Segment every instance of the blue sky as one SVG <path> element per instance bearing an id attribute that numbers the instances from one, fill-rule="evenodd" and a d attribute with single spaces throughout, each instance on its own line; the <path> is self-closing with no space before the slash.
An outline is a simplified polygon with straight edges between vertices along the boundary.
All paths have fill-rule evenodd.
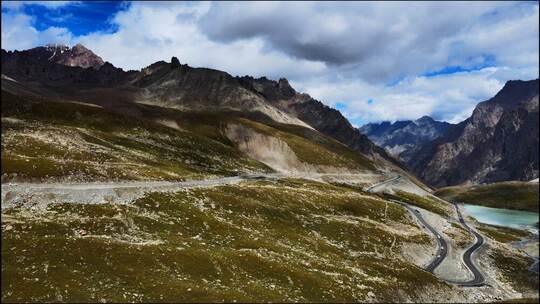
<path id="1" fill-rule="evenodd" d="M 69 29 L 70 32 L 78 36 L 100 31 L 109 32 L 113 32 L 118 29 L 111 21 L 115 14 L 122 10 L 129 9 L 130 2 L 114 1 L 94 1 L 92 2 L 69 2 L 64 5 L 54 7 L 44 5 L 40 2 L 33 3 L 29 2 L 25 4 L 21 3 L 18 12 L 34 17 L 33 24 L 36 30 L 43 31 L 50 27 L 63 27 Z M 12 10 L 8 5 L 2 7 L 2 13 L 8 13 Z"/>
<path id="2" fill-rule="evenodd" d="M 476 71 L 491 67 L 497 67 L 496 59 L 494 55 L 482 55 L 482 62 L 469 67 L 457 66 L 447 66 L 439 70 L 426 72 L 421 76 L 430 77 L 439 75 L 443 75 L 459 73 Z"/>
<path id="3" fill-rule="evenodd" d="M 129 2 L 109 1 L 96 1 L 91 3 L 83 2 L 74 2 L 53 9 L 42 5 L 23 5 L 20 12 L 35 17 L 34 26 L 39 31 L 43 31 L 50 27 L 63 27 L 67 28 L 75 35 L 84 35 L 89 33 L 98 31 L 113 32 L 118 30 L 114 23 L 110 22 L 113 17 L 118 11 L 129 8 Z"/>
<path id="4" fill-rule="evenodd" d="M 49 43 L 84 44 L 105 60 L 125 69 L 139 69 L 159 60 L 167 60 L 176 55 L 182 63 L 224 70 L 234 75 L 266 76 L 275 80 L 285 76 L 298 91 L 306 92 L 325 103 L 338 109 L 356 125 L 374 121 L 408 119 L 429 115 L 441 120 L 457 122 L 468 117 L 476 104 L 492 96 L 510 79 L 538 79 L 538 2 L 285 2 L 216 2 L 118 2 L 114 1 L 86 2 L 82 1 L 30 2 L 2 1 L 2 49 L 25 49 Z"/>

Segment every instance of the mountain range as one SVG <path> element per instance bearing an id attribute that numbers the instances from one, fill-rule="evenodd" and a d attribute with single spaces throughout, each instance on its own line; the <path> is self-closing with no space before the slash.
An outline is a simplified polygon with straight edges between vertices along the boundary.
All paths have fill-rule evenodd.
<path id="1" fill-rule="evenodd" d="M 509 180 L 528 180 L 538 177 L 538 80 L 524 81 L 509 81 L 495 97 L 478 104 L 471 117 L 457 125 L 436 121 L 426 116 L 414 121 L 385 122 L 366 125 L 359 129 L 353 127 L 341 113 L 304 93 L 296 92 L 286 79 L 273 80 L 248 76 L 236 77 L 218 70 L 191 67 L 174 57 L 169 62 L 159 61 L 139 71 L 124 71 L 103 60 L 90 50 L 79 44 L 71 48 L 63 45 L 49 45 L 22 51 L 2 51 L 2 93 L 14 97 L 67 102 L 79 102 L 96 105 L 105 110 L 182 130 L 189 128 L 176 116 L 186 112 L 202 114 L 231 113 L 213 123 L 212 128 L 221 142 L 278 171 L 301 171 L 334 172 L 361 168 L 347 163 L 341 149 L 347 149 L 346 155 L 364 158 L 360 162 L 383 172 L 388 171 L 411 172 L 430 185 L 437 187 L 462 184 L 488 183 Z M 268 126 L 278 124 L 282 135 L 292 133 L 315 146 L 326 145 L 323 150 L 294 149 L 294 141 L 283 142 L 283 138 L 259 138 L 262 130 L 252 133 L 254 126 Z M 227 121 L 233 117 L 249 122 L 253 125 Z M 265 149 L 255 148 L 254 142 L 264 143 Z M 324 156 L 326 152 L 332 154 L 335 162 Z"/>
<path id="2" fill-rule="evenodd" d="M 436 121 L 428 116 L 424 116 L 414 121 L 410 120 L 392 122 L 386 121 L 379 123 L 370 123 L 363 126 L 359 129 L 362 133 L 366 135 L 376 144 L 386 149 L 392 155 L 406 162 L 410 161 L 414 156 L 419 148 L 423 145 L 443 136 L 451 129 L 452 124 L 445 122 Z"/>
<path id="3" fill-rule="evenodd" d="M 22 51 L 2 51 L 2 93 L 10 102 L 3 103 L 3 109 L 8 113 L 16 113 L 21 105 L 17 100 L 26 99 L 36 108 L 50 108 L 53 103 L 41 103 L 47 101 L 70 103 L 64 107 L 84 107 L 88 105 L 98 106 L 100 111 L 131 117 L 146 123 L 157 124 L 199 136 L 210 137 L 208 143 L 224 145 L 273 170 L 288 172 L 356 172 L 363 170 L 380 172 L 394 171 L 406 174 L 403 164 L 397 161 L 350 124 L 342 114 L 305 94 L 296 92 L 285 78 L 275 81 L 264 78 L 234 77 L 222 71 L 204 68 L 194 68 L 182 63 L 174 56 L 170 62 L 160 61 L 138 71 L 124 71 L 103 60 L 81 44 L 71 48 L 62 45 L 48 46 Z M 6 154 L 3 159 L 6 166 L 3 171 L 5 177 L 17 170 L 11 169 L 19 155 Z M 106 161 L 99 164 L 103 168 L 102 173 L 92 175 L 105 177 L 111 169 Z M 87 145 L 84 150 L 92 155 L 91 143 L 84 139 L 76 145 Z M 65 174 L 55 173 L 61 177 Z"/>
<path id="4" fill-rule="evenodd" d="M 478 104 L 469 118 L 458 124 L 452 124 L 435 121 L 427 116 L 415 121 L 384 122 L 377 124 L 368 124 L 359 129 L 377 144 L 387 149 L 390 153 L 404 161 L 419 178 L 436 187 L 464 184 L 473 184 L 490 183 L 511 180 L 530 180 L 538 177 L 538 146 L 539 142 L 538 99 L 538 79 L 527 81 L 510 81 L 492 98 Z"/>

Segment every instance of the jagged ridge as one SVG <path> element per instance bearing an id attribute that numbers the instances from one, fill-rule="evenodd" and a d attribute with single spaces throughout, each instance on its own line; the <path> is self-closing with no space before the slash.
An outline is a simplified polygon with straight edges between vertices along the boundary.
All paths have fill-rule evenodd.
<path id="1" fill-rule="evenodd" d="M 385 148 L 392 155 L 401 159 L 407 163 L 423 145 L 440 137 L 445 135 L 452 125 L 451 123 L 436 121 L 428 116 L 424 116 L 414 121 L 410 120 L 402 121 L 397 121 L 393 123 L 387 121 L 379 123 L 370 123 L 361 127 L 360 131 L 365 134 L 375 143 L 380 146 Z"/>

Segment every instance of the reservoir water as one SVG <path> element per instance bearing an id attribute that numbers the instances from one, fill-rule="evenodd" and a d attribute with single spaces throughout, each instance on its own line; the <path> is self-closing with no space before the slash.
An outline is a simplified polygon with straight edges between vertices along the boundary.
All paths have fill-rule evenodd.
<path id="1" fill-rule="evenodd" d="M 467 214 L 477 219 L 479 222 L 494 225 L 522 229 L 531 228 L 536 229 L 535 225 L 539 220 L 539 213 L 525 211 L 493 208 L 475 205 L 464 204 L 464 208 Z"/>

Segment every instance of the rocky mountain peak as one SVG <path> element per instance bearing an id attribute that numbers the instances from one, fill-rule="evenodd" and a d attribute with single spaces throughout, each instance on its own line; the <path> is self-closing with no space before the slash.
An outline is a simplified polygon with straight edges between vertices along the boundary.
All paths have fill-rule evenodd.
<path id="1" fill-rule="evenodd" d="M 72 50 L 74 54 L 79 54 L 87 52 L 91 52 L 90 50 L 81 44 L 79 43 L 78 43 L 74 46 L 73 46 Z"/>
<path id="2" fill-rule="evenodd" d="M 280 78 L 278 82 L 278 86 L 279 90 L 283 96 L 288 97 L 290 98 L 296 94 L 296 92 L 289 83 L 287 79 L 285 78 Z"/>
<path id="3" fill-rule="evenodd" d="M 421 124 L 425 124 L 435 122 L 433 118 L 432 118 L 429 116 L 425 115 L 420 118 L 414 121 L 417 123 Z"/>
<path id="4" fill-rule="evenodd" d="M 79 43 L 71 48 L 69 46 L 62 44 L 48 44 L 43 47 L 37 47 L 28 51 L 41 58 L 40 54 L 45 52 L 48 61 L 68 66 L 76 66 L 84 68 L 93 68 L 97 71 L 104 63 L 103 59 L 81 44 Z"/>
<path id="5" fill-rule="evenodd" d="M 426 115 L 414 121 L 409 120 L 401 121 L 397 121 L 393 123 L 387 121 L 379 123 L 372 123 L 361 126 L 360 131 L 368 136 L 374 142 L 387 150 L 392 155 L 399 158 L 405 162 L 409 161 L 420 147 L 427 143 L 445 135 L 452 125 L 448 123 L 435 120 Z"/>
<path id="6" fill-rule="evenodd" d="M 70 47 L 60 44 L 50 44 L 43 46 L 21 51 L 8 51 L 2 50 L 2 73 L 8 75 L 17 81 L 24 82 L 37 82 L 52 87 L 60 87 L 72 89 L 83 87 L 108 86 L 114 86 L 134 77 L 139 72 L 131 71 L 126 72 L 119 68 L 114 67 L 111 63 L 105 62 L 90 50 L 80 44 Z"/>
<path id="7" fill-rule="evenodd" d="M 51 51 L 60 50 L 66 51 L 70 49 L 69 46 L 68 46 L 64 44 L 53 43 L 49 43 L 44 46 L 47 50 Z"/>

